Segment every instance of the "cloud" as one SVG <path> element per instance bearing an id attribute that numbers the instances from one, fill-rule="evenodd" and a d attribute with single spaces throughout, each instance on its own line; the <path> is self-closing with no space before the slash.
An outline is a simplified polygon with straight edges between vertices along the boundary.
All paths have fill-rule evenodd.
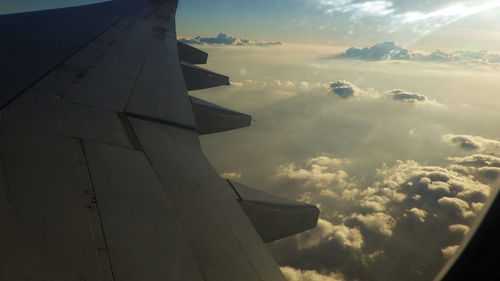
<path id="1" fill-rule="evenodd" d="M 273 48 L 233 48 L 235 58 L 250 51 L 248 60 L 231 66 L 241 85 L 210 92 L 204 95 L 223 105 L 243 111 L 252 107 L 245 104 L 262 102 L 272 98 L 272 102 L 251 111 L 258 121 L 249 129 L 225 136 L 213 136 L 204 139 L 207 155 L 222 172 L 243 172 L 245 178 L 258 186 L 268 187 L 269 191 L 291 199 L 299 199 L 317 205 L 321 211 L 321 219 L 316 229 L 268 244 L 279 264 L 328 275 L 330 271 L 341 272 L 347 280 L 390 280 L 407 275 L 409 280 L 431 280 L 444 262 L 440 251 L 450 245 L 459 245 L 464 238 L 461 228 L 449 226 L 459 225 L 470 227 L 478 217 L 478 209 L 487 207 L 486 198 L 494 190 L 495 185 L 488 186 L 478 174 L 480 168 L 483 174 L 495 172 L 495 159 L 484 155 L 494 156 L 486 144 L 484 151 L 462 149 L 460 145 L 441 141 L 442 130 L 449 128 L 472 135 L 472 131 L 493 135 L 486 126 L 470 127 L 484 119 L 493 124 L 499 118 L 495 112 L 481 110 L 480 105 L 464 106 L 470 99 L 464 97 L 478 86 L 466 79 L 458 79 L 454 85 L 444 85 L 442 81 L 453 80 L 457 74 L 449 73 L 447 68 L 418 69 L 419 63 L 374 63 L 343 61 L 330 62 L 321 60 L 308 61 L 295 67 L 284 57 L 286 73 L 276 72 L 274 67 L 260 74 L 263 67 L 252 61 L 257 57 L 273 65 L 280 50 Z M 377 98 L 370 98 L 365 93 L 370 83 L 380 89 L 403 89 L 407 92 L 425 94 L 427 99 L 458 100 L 446 105 L 448 110 L 437 110 L 432 106 L 421 106 L 393 100 L 389 92 L 380 92 Z M 359 95 L 344 100 L 336 96 L 326 81 L 346 80 L 358 87 Z M 460 70 L 459 74 L 472 79 L 478 75 L 487 80 L 477 93 L 493 94 L 495 81 L 481 74 Z M 299 81 L 307 81 L 309 89 L 316 83 L 321 83 L 321 88 L 299 94 L 300 87 L 307 87 Z M 277 99 L 274 90 L 290 92 L 297 95 Z M 231 57 L 226 57 L 222 49 L 216 49 L 223 60 L 218 67 L 226 66 Z M 458 207 L 442 198 L 457 198 L 458 203 Z M 420 92 L 424 79 L 426 89 L 436 88 L 436 91 Z M 269 52 L 268 56 L 255 56 L 256 52 Z M 247 74 L 238 74 L 243 64 Z M 262 153 L 254 153 L 257 145 Z M 476 154 L 482 157 L 464 158 Z M 472 215 L 463 217 L 463 212 Z M 408 132 L 413 129 L 411 137 Z"/>
<path id="2" fill-rule="evenodd" d="M 361 199 L 361 200 L 359 204 L 361 208 L 371 211 L 380 212 L 380 211 L 384 211 L 386 209 L 386 205 L 391 199 L 385 196 L 371 195 Z"/>
<path id="3" fill-rule="evenodd" d="M 484 151 L 490 153 L 495 153 L 500 152 L 500 141 L 484 138 L 480 136 L 466 135 L 446 134 L 442 136 L 442 140 L 458 146 L 466 150 L 476 150 L 482 152 Z"/>
<path id="4" fill-rule="evenodd" d="M 410 103 L 416 104 L 414 103 L 424 103 L 435 102 L 430 100 L 426 96 L 422 94 L 414 93 L 404 90 L 400 89 L 396 89 L 391 91 L 390 91 L 389 95 L 393 100 L 398 101 Z"/>
<path id="5" fill-rule="evenodd" d="M 486 154 L 474 154 L 469 156 L 461 157 L 450 157 L 447 159 L 453 163 L 448 168 L 459 173 L 467 175 L 471 175 L 480 180 L 486 183 L 494 184 L 498 184 L 498 181 L 500 181 L 500 157 L 492 155 Z"/>
<path id="6" fill-rule="evenodd" d="M 357 96 L 359 93 L 359 88 L 355 85 L 348 81 L 343 80 L 339 80 L 339 81 L 331 83 L 329 86 L 332 92 L 338 96 L 344 99 L 351 98 L 349 97 Z"/>
<path id="7" fill-rule="evenodd" d="M 471 136 L 461 135 L 457 135 L 447 134 L 442 137 L 444 141 L 447 141 L 459 146 L 464 149 L 471 150 L 477 150 L 482 148 L 482 145 L 475 140 L 475 137 Z"/>
<path id="8" fill-rule="evenodd" d="M 451 169 L 435 166 L 422 166 L 414 161 L 409 161 L 403 162 L 401 160 L 398 164 L 391 168 L 383 168 L 378 171 L 379 174 L 386 176 L 386 179 L 378 185 L 399 186 L 414 194 L 418 194 L 430 198 L 440 198 L 444 200 L 439 203 L 444 206 L 454 205 L 460 209 L 460 213 L 464 216 L 474 215 L 474 213 L 469 213 L 467 201 L 471 203 L 484 201 L 490 194 L 490 187 L 465 175 L 459 173 Z M 428 194 L 433 194 L 433 196 L 429 197 Z M 443 199 L 444 197 L 450 199 Z"/>
<path id="9" fill-rule="evenodd" d="M 373 252 L 368 254 L 363 254 L 362 257 L 363 264 L 367 265 L 366 264 L 375 262 L 377 258 L 382 257 L 385 253 L 385 251 L 381 250 L 377 250 Z"/>
<path id="10" fill-rule="evenodd" d="M 425 220 L 427 213 L 426 211 L 420 209 L 413 207 L 415 208 L 412 208 L 408 211 L 409 213 L 410 214 L 421 222 L 425 222 Z"/>
<path id="11" fill-rule="evenodd" d="M 392 236 L 393 232 L 392 231 L 396 224 L 396 220 L 389 215 L 381 212 L 376 213 L 372 213 L 365 215 L 355 213 L 351 216 L 361 222 L 367 229 L 380 233 L 387 236 Z"/>
<path id="12" fill-rule="evenodd" d="M 371 47 L 367 47 L 360 49 L 352 47 L 335 57 L 345 59 L 354 59 L 371 61 L 388 60 L 394 59 L 395 60 L 407 60 L 412 59 L 416 54 L 408 50 L 398 46 L 393 42 L 383 42 L 375 45 Z"/>
<path id="13" fill-rule="evenodd" d="M 270 81 L 246 79 L 247 80 L 233 81 L 230 82 L 231 86 L 240 88 L 241 87 L 245 87 L 246 89 L 251 88 L 265 88 L 268 92 L 270 87 L 281 90 L 311 90 L 317 88 L 323 87 L 325 83 L 320 83 L 318 82 L 314 83 L 301 80 L 296 80 L 292 81 L 290 80 L 274 80 Z"/>
<path id="14" fill-rule="evenodd" d="M 451 232 L 460 233 L 464 235 L 468 233 L 470 231 L 470 227 L 466 225 L 460 224 L 454 224 L 449 226 L 449 229 Z"/>
<path id="15" fill-rule="evenodd" d="M 374 35 L 395 37 L 399 37 L 406 42 L 412 43 L 417 41 L 424 36 L 438 29 L 464 18 L 500 7 L 500 0 L 480 1 L 460 1 L 460 2 L 448 0 L 432 1 L 405 1 L 383 0 L 314 0 L 317 4 L 317 10 L 321 11 L 326 15 L 331 15 L 333 20 L 340 18 L 343 24 L 348 26 L 350 30 L 365 30 L 365 32 L 359 32 L 366 35 L 366 30 L 370 31 L 369 35 Z"/>
<path id="16" fill-rule="evenodd" d="M 446 52 L 439 50 L 429 53 L 414 51 L 399 46 L 394 42 L 386 42 L 377 44 L 370 47 L 358 48 L 351 47 L 344 52 L 337 55 L 331 56 L 328 58 L 347 59 L 352 59 L 370 61 L 398 60 L 448 63 L 457 63 L 480 64 L 500 63 L 500 54 L 489 53 L 485 50 L 476 51 L 470 50 L 459 50 L 451 52 Z"/>
<path id="17" fill-rule="evenodd" d="M 327 87 L 329 91 L 343 99 L 348 99 L 354 97 L 358 97 L 369 98 L 373 100 L 378 99 L 382 97 L 388 97 L 395 101 L 398 101 L 413 104 L 432 104 L 437 102 L 430 99 L 425 95 L 411 92 L 406 90 L 400 89 L 396 89 L 389 91 L 389 93 L 382 95 L 377 92 L 371 88 L 365 89 L 361 89 L 353 83 L 345 80 L 340 80 L 336 82 L 327 83 Z M 410 134 L 414 134 L 415 132 L 410 130 Z"/>
<path id="18" fill-rule="evenodd" d="M 483 153 L 476 153 L 462 157 L 448 157 L 448 160 L 452 162 L 449 168 L 463 174 L 469 174 L 485 182 L 493 184 L 497 184 L 500 179 L 500 141 L 484 138 L 479 136 L 446 134 L 442 136 L 442 140 L 449 143 L 457 146 L 467 151 L 469 150 Z"/>
<path id="19" fill-rule="evenodd" d="M 438 200 L 439 204 L 446 207 L 450 208 L 453 211 L 457 213 L 457 215 L 461 216 L 464 218 L 469 217 L 474 215 L 474 212 L 470 210 L 470 208 L 469 204 L 465 201 L 461 199 L 452 197 L 443 197 Z"/>
<path id="20" fill-rule="evenodd" d="M 495 156 L 486 154 L 474 154 L 469 156 L 461 157 L 450 157 L 447 159 L 457 164 L 476 167 L 500 167 L 500 157 Z"/>
<path id="21" fill-rule="evenodd" d="M 350 160 L 347 159 L 333 158 L 326 156 L 317 156 L 319 157 L 312 158 L 308 160 L 306 166 L 318 165 L 332 168 L 343 166 L 347 164 L 350 164 Z"/>
<path id="22" fill-rule="evenodd" d="M 188 44 L 214 45 L 220 45 L 241 46 L 271 46 L 282 45 L 282 42 L 278 41 L 267 42 L 250 40 L 248 39 L 244 39 L 238 38 L 224 33 L 220 33 L 215 37 L 205 37 L 197 36 L 193 38 L 180 38 L 179 41 Z"/>
<path id="23" fill-rule="evenodd" d="M 459 247 L 459 245 L 451 245 L 453 246 L 448 246 L 442 249 L 441 250 L 442 253 L 444 258 L 447 259 L 451 258 L 455 252 L 456 252 Z"/>
<path id="24" fill-rule="evenodd" d="M 355 228 L 350 228 L 342 224 L 340 225 L 335 225 L 328 221 L 323 219 L 319 219 L 317 225 L 315 229 L 298 235 L 297 237 L 299 249 L 307 249 L 311 248 L 316 247 L 324 243 L 332 240 L 337 242 L 343 247 L 354 249 L 359 249 L 364 245 L 363 237 L 359 229 Z"/>
<path id="25" fill-rule="evenodd" d="M 318 272 L 314 270 L 306 270 L 298 269 L 287 266 L 280 267 L 280 268 L 284 276 L 287 281 L 343 281 L 345 280 L 342 274 L 332 272 L 323 274 Z"/>
<path id="26" fill-rule="evenodd" d="M 335 12 L 344 13 L 350 13 L 353 17 L 376 16 L 385 16 L 394 12 L 392 8 L 393 4 L 392 1 L 388 1 L 380 0 L 360 2 L 356 2 L 352 0 L 342 0 L 338 1 L 326 0 L 318 0 L 319 8 L 324 10 L 325 14 L 330 14 Z"/>
<path id="27" fill-rule="evenodd" d="M 241 179 L 242 175 L 242 173 L 236 172 L 226 172 L 221 174 L 221 178 L 232 180 L 237 180 Z"/>
<path id="28" fill-rule="evenodd" d="M 434 253 L 444 250 L 443 255 L 451 255 L 453 249 L 447 246 L 460 244 L 465 232 L 486 201 L 490 193 L 490 187 L 473 178 L 468 174 L 463 174 L 444 166 L 422 165 L 415 161 L 398 161 L 392 166 L 382 165 L 377 171 L 372 183 L 348 175 L 345 171 L 344 185 L 337 185 L 334 180 L 326 180 L 317 174 L 333 174 L 340 169 L 355 167 L 357 163 L 346 159 L 320 156 L 308 159 L 300 165 L 295 162 L 292 169 L 287 169 L 286 177 L 277 177 L 278 180 L 289 180 L 284 185 L 291 190 L 296 182 L 298 191 L 305 187 L 309 189 L 302 193 L 300 198 L 310 203 L 320 205 L 322 219 L 319 220 L 317 229 L 302 233 L 294 239 L 296 252 L 289 255 L 296 255 L 316 269 L 326 269 L 337 268 L 348 279 L 364 280 L 375 273 L 380 267 L 389 262 L 401 265 L 415 264 L 414 270 L 425 271 L 431 279 L 434 273 L 418 266 L 419 262 L 423 260 L 437 264 L 445 261 Z M 335 262 L 320 261 L 320 257 L 329 259 L 328 251 L 335 251 L 339 257 Z M 413 252 L 413 256 L 397 261 L 393 260 L 390 256 L 399 255 L 403 252 Z M 429 241 L 426 250 L 422 251 L 414 240 Z M 397 273 L 391 271 L 390 275 L 382 274 L 373 280 L 382 280 Z M 319 173 L 313 173 L 315 164 L 321 168 Z M 281 264 L 293 265 L 297 263 L 289 261 Z M 352 264 L 360 264 L 363 268 L 355 268 Z M 441 239 L 435 239 L 436 232 L 440 235 Z M 287 164 L 279 167 L 291 167 Z M 339 260 L 345 261 L 345 267 Z"/>
<path id="29" fill-rule="evenodd" d="M 279 166 L 275 176 L 278 178 L 285 178 L 293 180 L 298 180 L 303 182 L 304 186 L 322 189 L 330 187 L 345 187 L 350 185 L 348 175 L 345 171 L 338 169 L 339 165 L 349 162 L 342 159 L 332 158 L 325 156 L 319 156 L 321 157 L 312 158 L 308 160 L 304 168 L 297 168 L 296 163 L 291 163 Z"/>

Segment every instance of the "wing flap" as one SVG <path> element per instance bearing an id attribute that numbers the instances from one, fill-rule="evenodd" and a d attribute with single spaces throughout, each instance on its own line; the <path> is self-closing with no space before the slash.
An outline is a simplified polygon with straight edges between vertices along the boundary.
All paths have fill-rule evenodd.
<path id="1" fill-rule="evenodd" d="M 188 90 L 196 90 L 210 88 L 225 85 L 230 85 L 229 81 L 229 77 L 207 70 L 184 61 L 181 61 L 182 70 L 187 89 Z"/>
<path id="2" fill-rule="evenodd" d="M 284 198 L 250 187 L 228 180 L 228 184 L 233 188 L 240 199 L 239 203 L 263 240 L 265 242 L 270 242 L 308 230 L 316 227 L 319 214 L 319 209 L 315 206 Z"/>
<path id="3" fill-rule="evenodd" d="M 207 53 L 203 51 L 186 44 L 179 41 L 177 42 L 177 46 L 179 53 L 180 59 L 187 62 L 191 64 L 206 64 L 208 55 Z"/>
<path id="4" fill-rule="evenodd" d="M 196 131 L 200 134 L 207 134 L 221 132 L 245 127 L 250 126 L 251 120 L 251 116 L 243 113 L 237 112 L 203 100 L 192 96 L 190 96 L 192 106 L 197 125 Z"/>
<path id="5" fill-rule="evenodd" d="M 166 194 L 171 200 L 185 230 L 185 234 L 206 280 L 284 280 L 273 258 L 250 223 L 237 201 L 237 197 L 211 166 L 202 153 L 199 143 L 198 136 L 195 132 L 149 121 L 135 119 L 131 119 L 132 126 L 141 143 L 152 166 L 161 182 Z"/>

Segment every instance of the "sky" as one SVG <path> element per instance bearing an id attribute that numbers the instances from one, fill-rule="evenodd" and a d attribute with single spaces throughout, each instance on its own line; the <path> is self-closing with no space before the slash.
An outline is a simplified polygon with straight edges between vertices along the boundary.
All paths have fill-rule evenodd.
<path id="1" fill-rule="evenodd" d="M 451 49 L 464 48 L 496 50 L 500 51 L 500 9 L 500 0 L 484 0 L 464 1 L 440 0 L 435 1 L 385 0 L 260 0 L 253 1 L 225 0 L 202 1 L 198 0 L 180 0 L 177 16 L 178 30 L 182 36 L 214 36 L 220 32 L 242 37 L 267 41 L 275 40 L 296 43 L 360 46 L 378 43 L 382 41 L 393 41 L 405 47 L 416 46 L 423 48 L 437 47 Z M 4 0 L 0 7 L 0 14 L 55 8 L 101 2 L 97 0 L 56 0 L 42 1 L 26 0 L 20 1 Z"/>
<path id="2" fill-rule="evenodd" d="M 422 46 L 443 46 L 443 36 L 447 37 L 446 48 L 464 47 L 464 41 L 475 41 L 466 43 L 466 47 L 481 48 L 487 47 L 498 49 L 498 32 L 500 32 L 500 22 L 498 21 L 500 1 L 496 0 L 476 1 L 402 1 L 378 0 L 370 1 L 348 0 L 329 0 L 285 1 L 281 0 L 259 1 L 231 1 L 225 0 L 205 1 L 188 0 L 179 2 L 178 21 L 179 30 L 188 35 L 212 35 L 221 32 L 263 40 L 280 40 L 285 42 L 344 45 L 349 44 L 363 45 L 377 43 L 382 40 L 397 42 L 401 45 L 408 46 L 418 44 Z"/>
<path id="3" fill-rule="evenodd" d="M 180 0 L 177 16 L 178 37 L 210 54 L 206 68 L 230 76 L 231 86 L 189 92 L 195 96 L 253 116 L 252 127 L 200 137 L 204 152 L 222 177 L 293 199 L 317 205 L 321 212 L 317 228 L 301 234 L 268 244 L 288 281 L 347 281 L 410 280 L 431 280 L 469 237 L 500 186 L 500 133 L 494 124 L 500 124 L 500 83 L 500 1 L 320 0 L 211 0 Z M 91 1 L 46 1 L 3 1 L 0 14 L 83 4 Z"/>
<path id="4" fill-rule="evenodd" d="M 222 176 L 279 195 L 317 205 L 322 213 L 316 229 L 269 244 L 288 281 L 384 280 L 431 280 L 457 250 L 481 215 L 481 210 L 498 190 L 500 177 L 500 132 L 494 128 L 500 121 L 498 94 L 500 90 L 497 64 L 473 61 L 411 60 L 358 60 L 328 56 L 334 50 L 321 46 L 283 44 L 274 46 L 242 46 L 198 45 L 210 55 L 207 68 L 231 76 L 231 86 L 190 92 L 194 96 L 252 115 L 254 123 L 248 128 L 200 137 L 204 152 Z"/>
<path id="5" fill-rule="evenodd" d="M 42 10 L 52 9 L 83 5 L 97 3 L 102 2 L 106 2 L 101 0 L 50 0 L 46 1 L 28 0 L 2 0 L 0 7 L 0 14 L 15 13 Z"/>
<path id="6" fill-rule="evenodd" d="M 268 244 L 288 281 L 401 280 L 432 280 L 470 236 L 500 185 L 500 133 L 493 124 L 499 123 L 500 92 L 499 1 L 348 1 L 309 0 L 305 1 L 215 1 L 210 4 L 188 1 L 180 2 L 177 22 L 178 37 L 209 53 L 207 68 L 230 76 L 231 86 L 190 92 L 194 96 L 253 115 L 253 123 L 249 128 L 201 137 L 204 152 L 222 176 L 279 195 L 317 205 L 321 212 L 317 227 L 313 230 Z"/>

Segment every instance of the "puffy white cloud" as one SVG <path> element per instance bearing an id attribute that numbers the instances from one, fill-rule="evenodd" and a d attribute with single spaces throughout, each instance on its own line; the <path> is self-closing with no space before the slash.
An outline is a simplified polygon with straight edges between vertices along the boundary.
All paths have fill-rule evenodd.
<path id="1" fill-rule="evenodd" d="M 448 168 L 464 175 L 471 175 L 475 178 L 485 183 L 493 184 L 496 186 L 500 180 L 500 157 L 494 155 L 477 153 L 463 157 L 450 157 L 447 159 L 453 163 Z M 476 188 L 476 191 L 479 192 L 478 196 L 484 197 L 489 195 L 489 190 L 485 187 L 481 188 Z M 483 145 L 479 145 L 477 150 L 488 150 L 490 149 L 485 149 Z M 491 151 L 499 152 L 497 149 Z M 467 191 L 462 194 L 466 195 Z"/>
<path id="2" fill-rule="evenodd" d="M 442 140 L 458 146 L 464 149 L 469 150 L 476 150 L 482 152 L 495 153 L 500 152 L 500 141 L 484 138 L 480 136 L 465 135 L 446 134 L 442 136 Z M 497 163 L 500 163 L 500 162 L 497 157 Z M 485 164 L 481 166 L 486 166 Z"/>
<path id="3" fill-rule="evenodd" d="M 242 175 L 242 173 L 236 172 L 224 172 L 226 173 L 222 173 L 221 176 L 222 178 L 232 180 L 237 180 L 241 179 Z"/>
<path id="4" fill-rule="evenodd" d="M 306 165 L 309 166 L 315 165 L 326 166 L 331 168 L 333 167 L 334 168 L 349 164 L 350 164 L 351 161 L 349 159 L 333 158 L 326 156 L 317 156 L 319 157 L 312 158 L 308 160 Z"/>
<path id="5" fill-rule="evenodd" d="M 482 179 L 496 180 L 500 178 L 500 167 L 481 167 L 479 168 L 478 168 L 474 171 L 478 176 L 484 178 Z"/>
<path id="6" fill-rule="evenodd" d="M 280 268 L 284 276 L 287 281 L 343 281 L 345 280 L 342 274 L 332 272 L 323 274 L 318 272 L 314 270 L 308 270 L 298 269 L 287 266 L 280 267 Z"/>
<path id="7" fill-rule="evenodd" d="M 347 99 L 355 97 L 362 98 L 369 98 L 375 100 L 384 97 L 388 97 L 393 100 L 412 104 L 433 104 L 437 102 L 433 99 L 429 99 L 426 95 L 415 93 L 402 89 L 395 89 L 390 91 L 386 94 L 379 94 L 376 90 L 369 88 L 365 89 L 361 89 L 357 86 L 351 82 L 344 80 L 340 80 L 336 82 L 327 83 L 327 87 L 330 92 L 338 96 L 343 99 Z M 414 135 L 415 131 L 410 129 L 410 135 Z"/>
<path id="8" fill-rule="evenodd" d="M 282 45 L 282 42 L 278 41 L 266 42 L 257 41 L 246 39 L 238 38 L 224 33 L 220 33 L 215 37 L 205 37 L 197 36 L 193 38 L 180 38 L 179 41 L 189 44 L 220 45 L 243 46 L 265 46 Z"/>
<path id="9" fill-rule="evenodd" d="M 444 197 L 458 199 L 466 203 L 485 201 L 490 194 L 491 188 L 487 185 L 473 179 L 467 175 L 462 174 L 450 168 L 445 168 L 437 166 L 422 166 L 414 161 L 408 161 L 404 162 L 400 161 L 394 167 L 388 168 L 386 167 L 378 170 L 379 175 L 384 176 L 384 180 L 376 184 L 378 186 L 385 186 L 399 189 L 403 187 L 414 194 L 424 195 L 429 192 Z M 468 212 L 468 206 L 463 214 L 467 216 L 475 215 L 473 211 Z M 450 205 L 449 199 L 442 200 L 441 205 Z"/>
<path id="10" fill-rule="evenodd" d="M 452 246 L 448 246 L 442 249 L 441 250 L 442 253 L 444 258 L 447 259 L 451 258 L 456 251 L 458 250 L 459 246 L 460 245 L 450 245 Z"/>
<path id="11" fill-rule="evenodd" d="M 344 99 L 359 95 L 359 88 L 355 85 L 348 81 L 344 80 L 339 80 L 339 81 L 331 83 L 329 86 L 332 92 L 338 96 Z"/>
<path id="12" fill-rule="evenodd" d="M 350 228 L 342 224 L 340 225 L 335 225 L 328 221 L 323 219 L 319 219 L 317 225 L 315 229 L 298 235 L 297 237 L 299 249 L 306 249 L 319 246 L 324 243 L 332 240 L 336 241 L 343 247 L 354 249 L 359 249 L 364 245 L 363 237 L 359 229 L 355 228 Z"/>
<path id="13" fill-rule="evenodd" d="M 392 231 L 396 224 L 396 220 L 389 215 L 381 212 L 376 213 L 372 213 L 365 215 L 356 213 L 352 214 L 352 218 L 356 219 L 362 223 L 365 227 L 373 231 L 378 232 L 384 235 L 388 236 L 392 236 Z"/>
<path id="14" fill-rule="evenodd" d="M 415 93 L 400 89 L 396 89 L 391 91 L 390 91 L 389 95 L 393 100 L 398 101 L 410 103 L 427 103 L 434 102 L 436 101 L 429 100 L 426 95 Z"/>
<path id="15" fill-rule="evenodd" d="M 337 168 L 343 163 L 348 163 L 348 161 L 341 159 L 332 158 L 325 156 L 319 156 L 321 157 L 312 158 L 308 160 L 304 168 L 297 168 L 296 164 L 292 163 L 278 167 L 275 177 L 284 178 L 303 181 L 304 185 L 310 187 L 323 188 L 321 189 L 327 188 L 332 186 L 337 187 L 345 187 L 351 185 L 349 181 L 349 175 L 344 171 Z"/>
<path id="16" fill-rule="evenodd" d="M 484 203 L 480 202 L 473 202 L 471 205 L 472 209 L 477 213 L 482 210 L 482 209 L 484 205 Z"/>
<path id="17" fill-rule="evenodd" d="M 469 217 L 474 215 L 474 212 L 470 210 L 470 208 L 469 204 L 465 201 L 461 199 L 453 197 L 443 197 L 439 199 L 438 198 L 438 203 L 443 206 L 448 208 L 453 211 L 458 215 L 463 217 L 464 218 Z"/>
<path id="18" fill-rule="evenodd" d="M 450 184 L 440 181 L 434 181 L 436 182 L 431 182 L 428 184 L 427 185 L 428 189 L 432 191 L 441 191 L 444 193 L 450 193 Z M 422 179 L 420 182 L 423 183 Z M 427 178 L 422 178 L 425 179 L 429 179 Z"/>
<path id="19" fill-rule="evenodd" d="M 416 208 L 414 207 L 407 211 L 412 215 L 412 216 L 416 218 L 421 222 L 425 222 L 425 217 L 426 219 L 427 212 L 421 209 Z"/>
<path id="20" fill-rule="evenodd" d="M 453 224 L 448 227 L 451 232 L 460 233 L 464 234 L 463 235 L 467 234 L 470 230 L 470 227 L 466 225 L 460 224 Z"/>
<path id="21" fill-rule="evenodd" d="M 306 255 L 308 259 L 315 253 L 325 258 L 326 249 L 334 249 L 351 262 L 361 264 L 365 270 L 372 270 L 383 262 L 389 262 L 391 256 L 406 251 L 415 253 L 415 257 L 409 257 L 399 263 L 408 264 L 422 260 L 431 261 L 435 263 L 443 262 L 440 256 L 430 256 L 428 251 L 420 252 L 414 241 L 420 239 L 428 241 L 428 246 L 433 252 L 442 250 L 443 256 L 449 257 L 456 248 L 447 246 L 459 244 L 464 237 L 458 234 L 468 232 L 468 226 L 482 207 L 490 192 L 490 187 L 476 180 L 468 174 L 464 174 L 447 167 L 422 165 L 415 161 L 398 161 L 392 166 L 383 165 L 376 173 L 372 183 L 367 183 L 357 178 L 346 178 L 347 184 L 333 188 L 334 181 L 311 176 L 314 165 L 322 167 L 321 174 L 333 173 L 349 163 L 351 169 L 357 163 L 339 159 L 332 161 L 330 157 L 321 156 L 305 160 L 301 166 L 296 165 L 286 173 L 286 179 L 293 180 L 298 184 L 316 187 L 308 189 L 302 195 L 307 202 L 320 205 L 323 219 L 319 220 L 317 229 L 302 233 L 294 239 L 298 255 Z M 341 271 L 349 277 L 357 275 L 349 271 L 352 267 L 345 268 L 341 267 Z M 332 268 L 333 263 L 326 263 L 318 268 Z M 434 240 L 436 232 L 447 239 Z M 318 188 L 311 182 L 311 178 L 315 178 L 314 183 L 322 183 Z M 324 262 L 315 260 L 315 264 L 324 264 Z"/>
<path id="22" fill-rule="evenodd" d="M 500 157 L 484 154 L 474 154 L 469 156 L 461 157 L 449 157 L 448 160 L 460 165 L 476 167 L 500 167 Z"/>
<path id="23" fill-rule="evenodd" d="M 338 58 L 349 59 L 368 60 L 370 61 L 387 60 L 393 59 L 398 60 L 403 60 L 412 59 L 416 54 L 408 50 L 398 46 L 393 42 L 383 42 L 375 45 L 371 47 L 366 47 L 361 49 L 352 47 L 337 56 Z"/>
<path id="24" fill-rule="evenodd" d="M 334 198 L 338 198 L 339 196 L 338 194 L 330 189 L 322 189 L 319 194 L 320 196 Z"/>
<path id="25" fill-rule="evenodd" d="M 384 196 L 379 196 L 376 195 L 372 196 L 366 197 L 361 200 L 359 204 L 361 208 L 367 209 L 371 211 L 380 212 L 385 210 L 386 204 L 386 203 L 390 201 L 390 199 Z"/>

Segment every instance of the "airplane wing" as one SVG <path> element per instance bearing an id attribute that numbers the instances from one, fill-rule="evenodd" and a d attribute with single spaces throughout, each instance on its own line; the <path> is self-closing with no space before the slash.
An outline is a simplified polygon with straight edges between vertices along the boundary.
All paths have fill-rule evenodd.
<path id="1" fill-rule="evenodd" d="M 77 280 L 151 281 L 158 280 L 285 280 L 265 243 L 315 227 L 319 212 L 317 207 L 284 199 L 220 178 L 201 151 L 198 135 L 245 127 L 250 124 L 250 116 L 189 96 L 186 91 L 229 84 L 227 77 L 193 65 L 207 62 L 207 54 L 190 46 L 176 42 L 175 13 L 177 1 L 161 0 L 118 0 L 85 6 L 0 16 L 0 29 L 3 37 L 0 43 L 0 80 L 2 87 L 0 98 L 0 281 Z"/>

